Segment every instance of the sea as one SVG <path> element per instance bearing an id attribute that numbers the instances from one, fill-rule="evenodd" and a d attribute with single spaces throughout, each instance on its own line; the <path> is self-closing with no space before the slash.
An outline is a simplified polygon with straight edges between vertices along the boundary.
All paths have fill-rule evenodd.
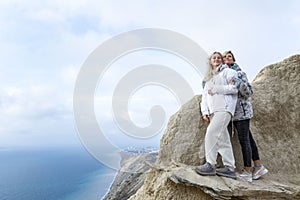
<path id="1" fill-rule="evenodd" d="M 7 149 L 0 149 L 0 200 L 100 200 L 104 197 L 113 181 L 116 174 L 116 170 L 110 169 L 102 164 L 94 158 L 83 148 L 71 147 L 66 148 L 62 148 Z"/>

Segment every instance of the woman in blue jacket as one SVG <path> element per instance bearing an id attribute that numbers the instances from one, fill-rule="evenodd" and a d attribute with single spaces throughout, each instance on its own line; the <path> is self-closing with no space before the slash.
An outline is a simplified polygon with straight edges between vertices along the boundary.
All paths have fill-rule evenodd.
<path id="1" fill-rule="evenodd" d="M 235 62 L 234 54 L 230 51 L 226 51 L 223 55 L 223 59 L 224 63 L 228 65 L 232 69 L 237 71 L 238 75 L 238 79 L 234 80 L 237 86 L 238 92 L 238 98 L 234 115 L 233 119 L 233 123 L 238 133 L 239 140 L 241 145 L 244 165 L 244 168 L 241 173 L 237 174 L 237 177 L 245 181 L 252 182 L 252 179 L 258 179 L 269 171 L 262 165 L 260 161 L 258 149 L 255 141 L 250 130 L 250 120 L 253 116 L 253 112 L 252 107 L 250 100 L 250 96 L 253 92 L 251 86 L 248 81 L 247 76 Z M 254 168 L 251 167 L 251 158 L 254 163 Z"/>

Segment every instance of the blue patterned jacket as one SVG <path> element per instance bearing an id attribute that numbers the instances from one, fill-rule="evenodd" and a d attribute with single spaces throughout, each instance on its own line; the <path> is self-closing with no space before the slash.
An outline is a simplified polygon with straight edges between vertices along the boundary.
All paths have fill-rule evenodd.
<path id="1" fill-rule="evenodd" d="M 250 101 L 250 97 L 253 93 L 252 88 L 247 78 L 246 73 L 242 71 L 240 67 L 235 63 L 230 68 L 235 70 L 237 71 L 237 75 L 238 77 L 234 80 L 236 87 L 237 85 L 238 93 L 238 98 L 236 106 L 235 113 L 233 119 L 234 121 L 238 121 L 252 118 L 253 116 L 253 112 L 252 105 Z"/>

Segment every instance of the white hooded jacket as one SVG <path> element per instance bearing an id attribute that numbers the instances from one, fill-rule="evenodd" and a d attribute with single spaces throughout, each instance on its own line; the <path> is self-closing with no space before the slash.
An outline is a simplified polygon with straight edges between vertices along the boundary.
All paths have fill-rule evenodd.
<path id="1" fill-rule="evenodd" d="M 232 116 L 234 116 L 237 100 L 237 96 L 238 90 L 234 82 L 230 85 L 228 81 L 231 79 L 234 80 L 237 76 L 237 72 L 227 67 L 227 65 L 221 65 L 218 72 L 212 76 L 212 78 L 208 80 L 205 84 L 202 96 L 201 109 L 202 115 L 209 115 L 215 112 L 220 111 L 225 111 L 231 113 Z M 208 90 L 212 91 L 213 95 L 208 94 Z"/>

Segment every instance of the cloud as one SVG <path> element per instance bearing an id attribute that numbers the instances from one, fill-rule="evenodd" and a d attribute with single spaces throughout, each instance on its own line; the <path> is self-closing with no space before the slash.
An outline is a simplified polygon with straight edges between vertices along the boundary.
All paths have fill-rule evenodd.
<path id="1" fill-rule="evenodd" d="M 3 124 L 0 131 L 0 138 L 9 138 L 18 135 L 27 135 L 29 136 L 35 132 L 34 136 L 43 135 L 47 137 L 55 138 L 54 135 L 58 135 L 67 130 L 69 131 L 73 129 L 73 127 L 63 127 L 63 124 L 70 126 L 70 122 L 73 122 L 72 103 L 72 96 L 75 72 L 74 68 L 69 67 L 62 69 L 61 73 L 57 73 L 57 77 L 52 77 L 47 79 L 42 82 L 32 80 L 25 85 L 2 84 L 5 86 L 1 89 L 0 96 L 0 105 L 1 113 L 0 120 Z M 34 138 L 32 138 L 31 143 L 35 143 L 36 142 Z M 2 144 L 7 142 L 2 140 Z M 21 142 L 16 140 L 15 142 L 19 143 Z M 63 130 L 59 130 L 62 126 Z M 43 143 L 47 143 L 46 139 Z"/>

